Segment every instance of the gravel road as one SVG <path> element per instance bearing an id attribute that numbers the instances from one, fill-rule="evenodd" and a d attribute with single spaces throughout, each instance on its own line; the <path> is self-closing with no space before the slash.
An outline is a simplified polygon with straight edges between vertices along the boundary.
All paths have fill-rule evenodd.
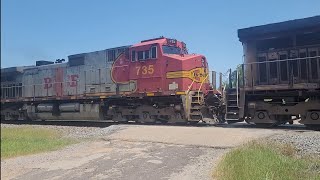
<path id="1" fill-rule="evenodd" d="M 278 141 L 289 142 L 294 138 L 294 142 L 303 142 L 304 146 L 298 143 L 298 147 L 301 146 L 303 151 L 313 149 L 312 152 L 319 152 L 319 132 L 295 130 L 279 129 L 263 129 L 249 128 L 245 125 L 240 123 L 238 125 L 226 127 L 216 127 L 212 126 L 206 127 L 166 126 L 128 125 L 113 125 L 105 128 L 89 127 L 42 126 L 36 125 L 22 125 L 38 128 L 51 128 L 57 130 L 67 137 L 82 139 L 81 143 L 69 146 L 61 150 L 14 158 L 1 161 L 1 179 L 197 179 L 202 180 L 211 179 L 212 170 L 221 156 L 233 148 L 254 139 L 268 137 Z M 2 124 L 1 127 L 10 127 L 18 125 L 6 125 Z"/>

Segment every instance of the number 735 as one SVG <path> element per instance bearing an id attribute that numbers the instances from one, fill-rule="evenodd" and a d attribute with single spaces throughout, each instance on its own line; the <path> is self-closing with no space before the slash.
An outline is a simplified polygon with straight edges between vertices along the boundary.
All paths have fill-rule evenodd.
<path id="1" fill-rule="evenodd" d="M 136 71 L 137 77 L 140 73 L 144 75 L 149 74 L 153 74 L 154 72 L 154 65 L 149 65 L 147 66 L 136 66 L 137 73 Z"/>

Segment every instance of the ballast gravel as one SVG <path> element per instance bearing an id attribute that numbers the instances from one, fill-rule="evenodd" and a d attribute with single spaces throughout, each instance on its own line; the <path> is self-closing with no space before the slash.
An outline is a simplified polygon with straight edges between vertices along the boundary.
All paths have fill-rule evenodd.
<path id="1" fill-rule="evenodd" d="M 298 153 L 298 155 L 315 155 L 320 157 L 320 132 L 318 131 L 307 131 L 301 130 L 303 131 L 289 131 L 279 134 L 274 135 L 269 137 L 268 139 L 282 144 L 289 144 L 293 145 L 296 149 Z"/>
<path id="2" fill-rule="evenodd" d="M 81 139 L 99 138 L 104 136 L 109 135 L 118 131 L 126 128 L 126 125 L 111 125 L 107 127 L 86 127 L 66 126 L 46 125 L 23 125 L 5 124 L 1 124 L 2 129 L 3 128 L 14 127 L 18 127 L 39 128 L 52 129 L 56 131 L 64 137 L 68 138 Z"/>

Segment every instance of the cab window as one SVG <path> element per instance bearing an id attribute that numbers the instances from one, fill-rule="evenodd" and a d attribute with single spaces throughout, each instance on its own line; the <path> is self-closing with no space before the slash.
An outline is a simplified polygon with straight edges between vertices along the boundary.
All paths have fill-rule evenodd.
<path id="1" fill-rule="evenodd" d="M 131 61 L 134 61 L 132 62 L 136 61 L 136 52 L 134 51 L 132 51 L 131 56 Z"/>
<path id="2" fill-rule="evenodd" d="M 132 51 L 132 61 L 139 60 L 139 61 L 141 60 L 145 60 L 156 59 L 157 57 L 157 48 L 156 46 L 152 46 L 151 48 L 147 50 L 137 51 Z"/>
<path id="3" fill-rule="evenodd" d="M 138 51 L 138 60 L 143 60 L 144 58 L 144 52 L 142 51 Z"/>
<path id="4" fill-rule="evenodd" d="M 163 45 L 162 48 L 164 54 L 181 54 L 181 48 L 173 46 L 171 46 Z"/>
<path id="5" fill-rule="evenodd" d="M 150 57 L 150 52 L 151 51 L 147 50 L 144 52 L 145 58 L 145 59 L 149 59 Z"/>
<path id="6" fill-rule="evenodd" d="M 157 48 L 158 47 L 155 46 L 151 47 L 151 58 L 157 58 Z"/>

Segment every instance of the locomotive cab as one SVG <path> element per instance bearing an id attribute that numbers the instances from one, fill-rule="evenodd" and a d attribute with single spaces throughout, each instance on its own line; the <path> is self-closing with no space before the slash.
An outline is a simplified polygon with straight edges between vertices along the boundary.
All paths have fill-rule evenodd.
<path id="1" fill-rule="evenodd" d="M 219 108 L 209 108 L 205 106 L 205 100 L 207 96 L 209 88 L 208 71 L 208 65 L 205 57 L 197 54 L 189 54 L 185 43 L 172 39 L 162 37 L 143 41 L 130 47 L 128 51 L 128 58 L 123 54 L 118 57 L 113 64 L 111 75 L 113 80 L 116 84 L 124 85 L 128 85 L 132 84 L 135 88 L 130 88 L 133 90 L 127 95 L 132 97 L 132 100 L 126 99 L 123 103 L 112 101 L 108 105 L 112 104 L 114 108 L 107 112 L 117 121 L 128 120 L 132 120 L 146 122 L 153 122 L 157 121 L 168 122 L 184 122 L 197 123 L 201 120 L 206 121 L 212 120 L 214 114 L 218 115 Z M 215 100 L 217 98 L 210 98 Z"/>
<path id="2" fill-rule="evenodd" d="M 145 93 L 161 95 L 177 94 L 182 94 L 189 90 L 207 90 L 209 85 L 208 78 L 207 62 L 204 56 L 193 54 L 189 54 L 185 43 L 172 39 L 162 37 L 159 38 L 141 41 L 141 43 L 134 45 L 129 48 L 129 55 L 125 56 L 120 56 L 114 63 L 112 74 L 113 80 L 117 83 L 124 83 L 133 82 L 137 88 L 133 90 L 135 94 L 145 94 Z"/>

